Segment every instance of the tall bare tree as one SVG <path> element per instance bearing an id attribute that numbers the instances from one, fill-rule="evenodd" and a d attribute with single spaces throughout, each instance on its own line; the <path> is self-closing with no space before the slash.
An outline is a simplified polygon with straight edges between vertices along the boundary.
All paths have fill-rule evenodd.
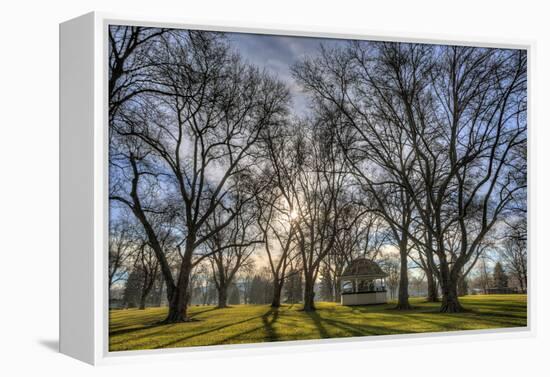
<path id="1" fill-rule="evenodd" d="M 344 200 L 347 172 L 341 156 L 337 147 L 333 130 L 322 118 L 303 122 L 292 145 L 293 153 L 287 157 L 299 168 L 292 184 L 292 191 L 296 201 L 297 246 L 303 271 L 304 287 L 304 311 L 314 311 L 315 285 L 322 262 L 333 248 L 339 231 L 343 228 L 342 219 L 343 214 L 349 202 Z"/>
<path id="2" fill-rule="evenodd" d="M 148 87 L 117 109 L 117 117 L 113 122 L 112 127 L 118 138 L 128 139 L 148 150 L 138 159 L 133 157 L 132 168 L 122 174 L 132 175 L 131 201 L 118 194 L 117 199 L 129 205 L 143 225 L 159 260 L 166 283 L 169 300 L 169 312 L 165 322 L 187 321 L 187 306 L 189 298 L 189 285 L 194 256 L 210 238 L 227 226 L 253 196 L 236 195 L 239 183 L 236 177 L 244 175 L 254 165 L 255 145 L 263 128 L 278 122 L 285 115 L 288 93 L 284 85 L 242 61 L 231 49 L 223 34 L 191 31 L 172 31 L 158 36 L 151 53 L 155 56 L 154 64 L 141 71 L 140 85 Z M 174 211 L 179 220 L 181 247 L 181 260 L 175 277 L 163 259 L 164 250 L 157 245 L 155 229 L 148 224 L 149 213 L 140 208 L 140 186 L 144 173 L 139 167 L 146 163 L 154 167 L 154 176 L 163 193 L 169 193 Z M 207 231 L 207 223 L 216 210 L 227 213 L 226 220 L 215 228 Z"/>
<path id="3" fill-rule="evenodd" d="M 117 220 L 110 223 L 109 230 L 109 261 L 108 270 L 109 290 L 116 283 L 124 279 L 125 275 L 129 273 L 129 263 L 136 249 L 134 228 L 131 224 L 126 213 Z"/>
<path id="4" fill-rule="evenodd" d="M 218 307 L 223 308 L 227 306 L 228 292 L 229 287 L 234 284 L 236 277 L 240 270 L 252 261 L 251 256 L 254 251 L 257 244 L 261 243 L 258 232 L 255 227 L 257 212 L 250 208 L 246 208 L 241 210 L 231 223 L 221 231 L 214 234 L 206 243 L 206 247 L 212 272 L 212 279 L 218 293 Z M 225 221 L 224 217 L 213 215 L 209 221 L 207 229 L 210 231 L 218 227 L 220 223 Z"/>
<path id="5" fill-rule="evenodd" d="M 525 217 L 521 217 L 506 225 L 509 231 L 500 249 L 500 253 L 507 268 L 518 283 L 521 292 L 526 292 L 528 284 L 527 251 L 527 221 Z"/>
<path id="6" fill-rule="evenodd" d="M 299 256 L 296 252 L 296 242 L 297 224 L 299 215 L 297 207 L 298 198 L 293 186 L 299 169 L 295 159 L 289 159 L 292 142 L 295 136 L 292 131 L 293 122 L 288 122 L 278 127 L 266 129 L 262 138 L 262 146 L 265 151 L 263 170 L 257 176 L 258 180 L 268 182 L 265 190 L 257 196 L 257 204 L 259 209 L 258 226 L 263 234 L 264 246 L 273 280 L 273 298 L 270 306 L 277 308 L 281 305 L 281 298 L 284 282 L 290 274 L 295 274 L 296 270 L 292 269 L 293 261 Z"/>
<path id="7" fill-rule="evenodd" d="M 376 210 L 387 222 L 392 231 L 395 242 L 400 251 L 401 261 L 400 288 L 398 308 L 409 309 L 408 296 L 408 272 L 409 236 L 413 213 L 413 194 L 403 183 L 403 179 L 412 182 L 416 157 L 407 142 L 407 131 L 401 127 L 395 127 L 393 123 L 403 118 L 402 110 L 395 114 L 388 111 L 388 101 L 386 94 L 380 95 L 372 89 L 373 85 L 372 81 L 377 80 L 374 85 L 385 86 L 387 81 L 392 79 L 388 72 L 381 69 L 376 75 L 370 76 L 362 69 L 353 52 L 362 46 L 353 43 L 348 50 L 329 50 L 322 48 L 318 57 L 307 58 L 293 68 L 294 76 L 315 99 L 317 111 L 332 119 L 337 136 L 336 140 L 340 145 L 355 177 L 363 191 L 363 195 L 371 196 L 376 204 Z"/>
<path id="8" fill-rule="evenodd" d="M 522 156 L 526 139 L 526 51 L 511 51 L 466 47 L 395 43 L 352 42 L 347 49 L 322 50 L 318 58 L 307 59 L 295 68 L 295 75 L 325 111 L 340 116 L 342 124 L 339 141 L 356 173 L 370 192 L 376 195 L 378 186 L 399 188 L 428 232 L 425 251 L 436 258 L 435 264 L 443 295 L 441 311 L 454 312 L 462 310 L 457 294 L 457 285 L 463 267 L 475 254 L 485 236 L 516 200 L 525 187 L 525 160 Z M 458 232 L 460 236 L 460 249 L 455 259 L 445 247 L 449 232 Z M 401 231 L 402 239 L 415 237 L 407 225 L 390 215 L 385 217 Z M 380 181 L 380 171 L 387 176 Z M 380 199 L 381 208 L 387 207 Z"/>
<path id="9" fill-rule="evenodd" d="M 109 118 L 113 119 L 116 115 L 118 108 L 138 94 L 152 89 L 147 83 L 147 68 L 155 64 L 150 54 L 159 37 L 169 31 L 166 29 L 162 29 L 133 26 L 110 25 L 108 30 L 109 44 L 109 81 L 108 85 L 109 95 Z"/>
<path id="10" fill-rule="evenodd" d="M 275 308 L 281 306 L 281 296 L 284 283 L 289 274 L 292 261 L 298 256 L 295 252 L 296 217 L 297 213 L 281 199 L 281 195 L 277 194 L 277 191 L 268 191 L 261 196 L 259 206 L 261 210 L 257 219 L 258 226 L 263 235 L 264 245 L 270 270 L 273 278 L 273 298 L 270 306 Z"/>
<path id="11" fill-rule="evenodd" d="M 157 279 L 159 271 L 159 265 L 158 260 L 149 246 L 144 242 L 139 248 L 135 261 L 134 268 L 138 270 L 141 281 L 141 289 L 138 308 L 142 310 L 146 308 L 146 301 Z"/>

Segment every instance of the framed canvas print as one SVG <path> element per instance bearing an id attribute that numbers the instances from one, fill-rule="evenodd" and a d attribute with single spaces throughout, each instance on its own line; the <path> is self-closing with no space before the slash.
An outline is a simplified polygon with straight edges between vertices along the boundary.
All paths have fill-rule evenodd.
<path id="1" fill-rule="evenodd" d="M 436 335 L 487 336 L 532 330 L 530 255 L 528 251 L 528 116 L 529 44 L 485 41 L 441 41 L 418 38 L 287 30 L 252 29 L 236 25 L 200 25 L 90 13 L 60 25 L 61 159 L 61 351 L 91 364 L 159 354 L 192 355 L 191 351 L 248 352 L 277 346 L 282 351 L 299 347 L 340 347 L 352 344 L 369 345 L 373 340 L 416 341 Z"/>

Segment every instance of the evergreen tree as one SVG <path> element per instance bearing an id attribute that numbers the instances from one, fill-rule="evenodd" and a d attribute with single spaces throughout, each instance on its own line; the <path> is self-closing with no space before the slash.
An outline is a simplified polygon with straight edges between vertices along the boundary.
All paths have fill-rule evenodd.
<path id="1" fill-rule="evenodd" d="M 229 286 L 228 291 L 228 304 L 231 305 L 239 305 L 240 303 L 240 292 L 238 286 L 234 283 L 233 283 Z"/>
<path id="2" fill-rule="evenodd" d="M 270 278 L 264 274 L 258 274 L 253 277 L 250 283 L 249 294 L 249 303 L 254 304 L 265 304 L 270 303 L 272 298 L 273 286 L 272 282 Z"/>
<path id="3" fill-rule="evenodd" d="M 494 284 L 496 288 L 507 288 L 508 286 L 508 277 L 505 272 L 500 262 L 496 262 L 493 273 L 493 278 Z"/>
<path id="4" fill-rule="evenodd" d="M 289 275 L 285 284 L 286 302 L 291 304 L 300 302 L 302 300 L 303 292 L 301 273 L 297 271 L 292 271 Z"/>
<path id="5" fill-rule="evenodd" d="M 127 280 L 123 296 L 123 301 L 125 305 L 130 308 L 137 307 L 139 303 L 142 286 L 142 280 L 143 278 L 141 270 L 138 268 L 134 268 L 130 273 Z"/>

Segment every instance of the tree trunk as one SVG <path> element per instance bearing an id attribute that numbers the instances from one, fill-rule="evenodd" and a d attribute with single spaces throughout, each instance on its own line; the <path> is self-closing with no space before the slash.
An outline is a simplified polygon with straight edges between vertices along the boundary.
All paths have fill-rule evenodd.
<path id="1" fill-rule="evenodd" d="M 442 303 L 440 308 L 440 312 L 449 313 L 454 313 L 463 312 L 464 310 L 460 303 L 458 299 L 457 285 L 458 281 L 457 276 L 455 276 L 449 271 L 447 266 L 443 262 L 441 265 L 441 277 L 440 281 L 442 293 Z"/>
<path id="2" fill-rule="evenodd" d="M 145 309 L 147 293 L 145 290 L 142 290 L 142 292 L 140 296 L 140 301 L 139 308 L 140 310 L 144 310 Z"/>
<path id="3" fill-rule="evenodd" d="M 519 289 L 519 290 L 522 294 L 524 292 L 523 289 L 523 278 L 520 274 L 518 277 Z"/>
<path id="4" fill-rule="evenodd" d="M 226 284 L 220 284 L 219 288 L 218 289 L 218 303 L 217 307 L 220 308 L 226 308 L 227 306 L 227 295 L 228 285 Z"/>
<path id="5" fill-rule="evenodd" d="M 314 287 L 314 282 L 312 277 L 307 274 L 304 274 L 305 285 L 304 288 L 304 311 L 308 312 L 315 311 L 314 296 L 315 296 Z"/>
<path id="6" fill-rule="evenodd" d="M 427 301 L 430 302 L 438 302 L 439 300 L 438 295 L 438 291 L 437 282 L 433 272 L 429 271 L 428 270 L 426 274 L 427 280 L 427 290 L 428 288 L 427 297 Z"/>
<path id="7" fill-rule="evenodd" d="M 188 320 L 187 315 L 187 303 L 184 297 L 182 297 L 180 289 L 175 288 L 174 294 L 172 298 L 169 302 L 169 310 L 168 314 L 163 323 L 171 323 L 184 322 Z"/>
<path id="8" fill-rule="evenodd" d="M 187 314 L 187 309 L 190 296 L 188 290 L 189 288 L 190 276 L 192 268 L 191 257 L 192 253 L 187 249 L 181 263 L 179 276 L 177 285 L 173 291 L 169 300 L 169 309 L 168 314 L 163 323 L 167 323 L 188 322 L 190 319 Z M 188 237 L 188 242 L 190 241 Z"/>
<path id="9" fill-rule="evenodd" d="M 283 286 L 282 282 L 278 279 L 274 279 L 273 286 L 273 296 L 272 300 L 271 307 L 275 308 L 279 308 L 281 305 L 281 298 L 282 286 Z"/>
<path id="10" fill-rule="evenodd" d="M 157 302 L 157 306 L 160 307 L 162 306 L 162 299 L 164 287 L 164 280 L 161 279 L 160 284 L 158 298 Z"/>
<path id="11" fill-rule="evenodd" d="M 523 293 L 527 293 L 528 285 L 527 273 L 527 269 L 526 266 L 522 266 L 521 271 L 522 269 L 521 277 L 520 275 L 521 288 L 521 292 Z"/>
<path id="12" fill-rule="evenodd" d="M 144 282 L 142 288 L 140 296 L 139 310 L 144 310 L 146 305 L 146 300 L 151 290 L 153 285 L 153 281 L 148 282 L 148 274 L 145 274 L 144 278 Z"/>
<path id="13" fill-rule="evenodd" d="M 400 277 L 398 297 L 398 301 L 396 309 L 401 310 L 410 310 L 411 308 L 408 299 L 409 298 L 408 291 L 408 287 L 409 283 L 408 278 L 408 264 L 407 266 L 408 258 L 408 252 L 407 248 L 408 240 L 405 235 L 400 242 Z"/>
<path id="14" fill-rule="evenodd" d="M 336 278 L 335 280 L 334 293 L 334 302 L 340 302 L 341 298 L 341 280 L 340 278 Z"/>

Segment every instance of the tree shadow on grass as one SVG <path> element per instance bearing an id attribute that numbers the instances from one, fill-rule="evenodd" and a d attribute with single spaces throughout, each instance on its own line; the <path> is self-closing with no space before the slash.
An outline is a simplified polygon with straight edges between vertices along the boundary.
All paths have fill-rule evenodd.
<path id="1" fill-rule="evenodd" d="M 383 312 L 395 310 L 395 304 L 390 304 L 384 303 L 386 304 L 371 304 L 359 305 L 347 306 L 353 313 L 360 314 L 385 313 Z"/>
<path id="2" fill-rule="evenodd" d="M 159 327 L 163 328 L 160 332 L 169 327 L 174 326 L 174 324 L 165 324 L 157 321 L 157 322 L 152 323 L 138 327 L 124 328 L 116 330 L 109 331 L 109 336 L 116 336 L 128 334 L 134 332 L 147 330 Z M 158 333 L 156 332 L 154 333 L 147 333 L 149 334 L 153 334 Z"/>
<path id="3" fill-rule="evenodd" d="M 517 323 L 505 317 L 485 316 L 483 314 L 475 313 L 472 311 L 467 312 L 457 313 L 443 313 L 437 312 L 435 316 L 431 318 L 416 316 L 413 314 L 403 314 L 403 317 L 413 321 L 422 322 L 434 328 L 424 332 L 438 332 L 471 330 L 478 329 L 466 326 L 469 323 L 474 323 L 482 325 L 487 329 L 492 328 L 497 328 L 518 327 Z"/>
<path id="4" fill-rule="evenodd" d="M 155 335 L 160 334 L 166 332 L 171 328 L 176 326 L 176 324 L 165 324 L 163 325 L 159 324 L 149 326 L 145 327 L 126 329 L 122 332 L 118 332 L 117 334 L 109 333 L 110 340 L 112 336 L 130 334 L 134 332 L 139 332 L 144 331 L 155 328 L 160 328 L 156 331 L 150 332 L 146 332 L 137 336 L 132 338 L 132 341 L 139 341 L 143 339 L 149 338 Z M 118 341 L 110 341 L 109 344 L 110 347 L 120 345 L 128 342 L 128 339 L 124 338 Z"/>
<path id="5" fill-rule="evenodd" d="M 270 307 L 268 311 L 261 316 L 262 321 L 262 325 L 238 333 L 225 338 L 218 343 L 221 344 L 232 343 L 232 341 L 241 337 L 259 330 L 263 330 L 265 334 L 265 339 L 263 340 L 271 342 L 280 340 L 274 326 L 278 319 L 280 314 L 279 308 L 274 308 Z"/>
<path id="6" fill-rule="evenodd" d="M 326 318 L 324 321 L 332 326 L 333 326 L 349 333 L 346 337 L 361 336 L 371 336 L 382 335 L 399 334 L 404 332 L 400 330 L 396 330 L 388 326 L 375 326 L 371 324 L 361 324 L 346 322 L 344 321 Z M 410 331 L 409 333 L 415 333 L 415 331 Z"/>
<path id="7" fill-rule="evenodd" d="M 278 336 L 273 326 L 279 317 L 279 310 L 276 308 L 270 308 L 266 313 L 240 321 L 223 325 L 179 338 L 155 347 L 156 348 L 164 348 L 173 346 L 179 343 L 196 337 L 206 335 L 233 326 L 238 325 L 260 318 L 262 319 L 263 327 L 268 341 L 276 341 Z M 118 330 L 111 331 L 109 334 L 110 337 L 137 333 L 140 335 L 132 338 L 132 341 L 139 341 L 161 333 L 166 332 L 171 328 L 179 324 L 164 324 L 157 322 L 139 327 L 125 328 Z M 258 328 L 233 335 L 221 342 L 233 339 L 258 329 Z M 207 312 L 221 309 L 215 307 L 193 313 L 195 317 Z M 110 342 L 111 346 L 121 345 L 129 340 L 123 339 L 122 340 Z M 151 333 L 146 331 L 158 327 L 160 329 Z M 138 333 L 145 331 L 142 335 Z"/>
<path id="8" fill-rule="evenodd" d="M 196 317 L 213 310 L 219 309 L 215 307 L 213 308 L 208 308 L 204 310 L 196 311 L 192 314 L 187 322 L 167 323 L 157 319 L 158 315 L 151 316 L 149 323 L 144 324 L 133 327 L 125 327 L 115 326 L 111 328 L 109 332 L 109 336 L 116 336 L 128 334 L 135 332 L 148 330 L 154 328 L 161 327 L 162 329 L 156 332 L 151 333 L 147 333 L 147 335 L 153 335 L 164 331 L 168 328 L 172 327 L 178 324 L 187 323 L 192 323 L 201 321 L 203 320 Z"/>
<path id="9" fill-rule="evenodd" d="M 513 314 L 501 313 L 490 313 L 478 312 L 472 309 L 471 313 L 475 315 L 475 320 L 479 322 L 483 322 L 488 325 L 492 325 L 496 324 L 499 327 L 523 327 L 527 326 L 527 318 Z"/>
<path id="10" fill-rule="evenodd" d="M 271 307 L 269 311 L 262 315 L 262 321 L 263 325 L 266 335 L 266 341 L 278 341 L 278 335 L 274 327 L 274 323 L 275 324 L 279 317 L 279 309 Z"/>
<path id="11" fill-rule="evenodd" d="M 322 319 L 316 311 L 307 311 L 309 312 L 305 312 L 312 320 L 314 324 L 318 331 L 321 338 L 328 338 L 332 337 L 330 335 L 322 323 Z"/>
<path id="12" fill-rule="evenodd" d="M 497 315 L 506 315 L 510 316 L 520 314 L 527 314 L 527 306 L 521 306 L 511 305 L 509 306 L 495 305 L 488 303 L 487 304 L 483 303 L 484 304 L 467 304 L 468 308 L 470 308 L 472 312 L 478 313 L 481 315 L 488 315 L 492 314 Z"/>
<path id="13" fill-rule="evenodd" d="M 199 315 L 216 310 L 222 309 L 215 306 L 214 307 L 206 308 L 203 310 L 197 310 L 195 309 L 192 314 L 192 316 L 196 316 Z M 230 307 L 225 307 L 228 308 Z"/>
<path id="14" fill-rule="evenodd" d="M 274 308 L 270 307 L 268 311 L 262 315 L 261 314 L 262 325 L 254 327 L 245 331 L 243 331 L 225 338 L 217 344 L 230 344 L 236 339 L 238 339 L 245 335 L 250 334 L 256 331 L 262 330 L 265 334 L 265 338 L 262 340 L 265 341 L 272 342 L 280 340 L 274 326 L 278 319 L 280 314 L 279 308 Z"/>
<path id="15" fill-rule="evenodd" d="M 154 313 L 156 312 L 148 313 L 141 313 L 137 309 L 135 310 L 121 310 L 115 317 L 114 313 L 110 313 L 109 318 L 109 323 L 110 331 L 117 331 L 121 329 L 126 329 L 130 326 L 148 326 L 159 323 L 159 317 L 162 317 L 166 315 L 166 313 Z M 122 314 L 124 318 L 123 319 L 115 318 Z M 134 317 L 134 313 L 140 313 L 139 315 Z M 128 316 L 132 316 L 129 319 Z"/>
<path id="16" fill-rule="evenodd" d="M 401 313 L 420 312 L 420 308 L 416 306 L 411 305 L 407 308 L 401 308 L 399 307 L 394 305 L 394 306 L 387 308 L 383 309 L 384 311 L 389 312 L 393 312 L 397 314 Z M 426 311 L 429 312 L 429 311 L 430 310 Z"/>
<path id="17" fill-rule="evenodd" d="M 191 339 L 196 337 L 205 335 L 233 326 L 245 323 L 257 319 L 262 318 L 263 314 L 255 317 L 248 318 L 244 320 L 232 323 L 227 324 L 210 329 L 205 330 L 198 333 L 193 334 L 182 337 L 177 339 L 160 345 L 155 347 L 156 349 L 161 348 L 171 347 L 183 341 Z"/>

